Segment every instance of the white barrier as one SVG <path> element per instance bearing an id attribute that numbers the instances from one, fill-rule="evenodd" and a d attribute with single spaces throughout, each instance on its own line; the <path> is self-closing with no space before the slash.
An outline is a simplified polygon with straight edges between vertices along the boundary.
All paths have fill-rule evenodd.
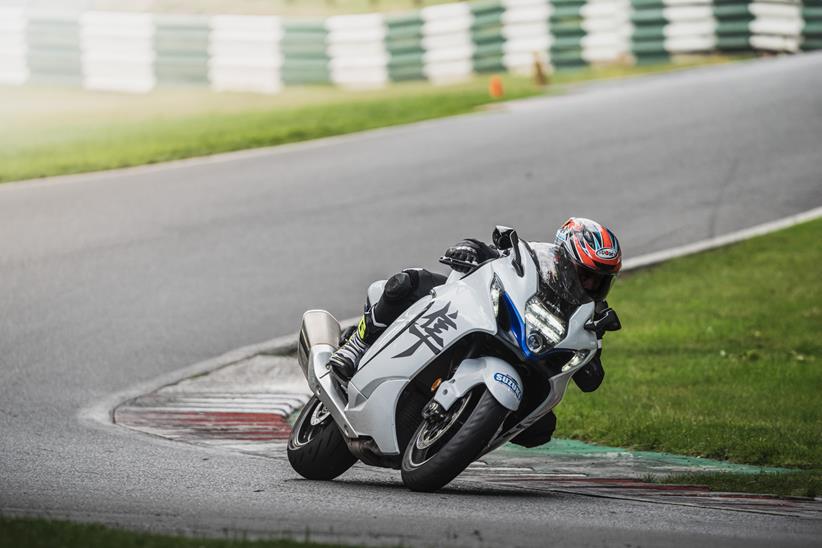
<path id="1" fill-rule="evenodd" d="M 583 17 L 582 26 L 586 33 L 581 42 L 583 59 L 590 63 L 607 63 L 617 61 L 627 50 L 627 43 L 621 32 L 625 19 L 622 14 L 626 13 L 622 4 L 613 0 L 590 0 L 580 11 Z"/>
<path id="2" fill-rule="evenodd" d="M 281 69 L 283 64 L 283 56 L 280 50 L 280 43 L 283 33 L 281 20 L 276 17 L 246 16 L 213 16 L 210 21 L 211 31 L 209 45 L 209 80 L 213 89 L 221 91 L 247 91 L 267 93 L 277 93 L 282 87 Z"/>
<path id="3" fill-rule="evenodd" d="M 91 11 L 84 13 L 80 19 L 80 37 L 82 60 L 83 82 L 85 88 L 92 89 L 135 92 L 144 92 L 153 89 L 156 83 L 153 68 L 155 54 L 153 44 L 154 28 L 151 15 L 139 14 Z"/>
<path id="4" fill-rule="evenodd" d="M 333 83 L 347 87 L 373 87 L 385 85 L 389 79 L 387 67 L 389 56 L 385 43 L 386 29 L 384 18 L 378 14 L 330 17 L 326 22 L 327 35 L 326 40 L 327 45 L 326 49 L 329 59 L 330 78 Z"/>
<path id="5" fill-rule="evenodd" d="M 22 7 L 0 7 L 0 84 L 81 81 L 86 88 L 138 92 L 154 89 L 159 74 L 162 82 L 174 85 L 207 82 L 215 90 L 277 93 L 283 86 L 330 83 L 348 87 L 378 87 L 394 80 L 423 77 L 435 83 L 463 80 L 476 73 L 502 70 L 531 75 L 535 60 L 555 68 L 578 67 L 594 63 L 658 61 L 675 54 L 766 51 L 790 52 L 821 47 L 817 5 L 796 0 L 667 0 L 637 2 L 633 0 L 500 0 L 475 4 L 469 2 L 435 5 L 398 18 L 374 14 L 332 17 L 313 21 L 293 21 L 267 16 L 205 16 L 174 22 L 148 14 L 92 11 L 81 14 L 28 12 Z M 385 20 L 391 20 L 391 49 L 387 43 L 389 27 Z"/>
<path id="6" fill-rule="evenodd" d="M 551 39 L 548 26 L 548 21 L 551 13 L 550 6 L 545 0 L 502 0 L 505 10 L 502 16 L 503 58 L 503 64 L 511 72 L 527 75 L 532 72 L 535 61 L 539 61 L 547 66 Z"/>
<path id="7" fill-rule="evenodd" d="M 18 7 L 0 7 L 0 84 L 22 85 L 28 80 L 29 74 L 27 62 L 26 17 L 23 9 Z"/>
<path id="8" fill-rule="evenodd" d="M 751 44 L 754 48 L 773 51 L 795 52 L 799 50 L 804 21 L 802 17 L 801 3 L 787 2 L 783 4 L 755 2 L 750 5 L 749 9 L 755 18 L 750 25 L 751 33 Z"/>
<path id="9" fill-rule="evenodd" d="M 431 6 L 422 9 L 421 14 L 423 22 L 422 33 L 423 63 L 423 72 L 432 83 L 440 83 L 463 80 L 473 75 L 473 62 L 472 58 L 475 48 L 471 39 L 470 30 L 473 17 L 466 3 Z"/>

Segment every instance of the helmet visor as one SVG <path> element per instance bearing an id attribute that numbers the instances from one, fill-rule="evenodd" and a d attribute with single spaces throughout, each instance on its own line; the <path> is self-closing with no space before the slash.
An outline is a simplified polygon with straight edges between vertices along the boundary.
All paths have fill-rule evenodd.
<path id="1" fill-rule="evenodd" d="M 600 301 L 604 300 L 609 292 L 615 278 L 616 274 L 603 273 L 594 271 L 579 265 L 575 265 L 580 285 L 587 295 L 592 299 L 596 301 Z"/>
<path id="2" fill-rule="evenodd" d="M 532 243 L 530 246 L 536 257 L 540 272 L 540 284 L 543 301 L 557 301 L 553 304 L 561 307 L 560 301 L 567 303 L 575 307 L 590 301 L 591 299 L 582 287 L 574 264 L 560 248 L 552 244 L 542 243 Z"/>

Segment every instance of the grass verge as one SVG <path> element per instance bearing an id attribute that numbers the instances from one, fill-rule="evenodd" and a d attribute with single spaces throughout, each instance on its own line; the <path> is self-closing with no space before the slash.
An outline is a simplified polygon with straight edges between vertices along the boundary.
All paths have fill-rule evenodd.
<path id="1" fill-rule="evenodd" d="M 822 471 L 802 471 L 791 473 L 778 473 L 744 474 L 723 472 L 678 474 L 652 479 L 655 483 L 690 485 L 698 484 L 708 486 L 712 491 L 729 492 L 766 493 L 782 496 L 815 497 L 822 495 Z"/>
<path id="2" fill-rule="evenodd" d="M 82 524 L 31 518 L 16 518 L 0 517 L 0 546 L 35 548 L 327 548 L 343 546 L 286 540 L 265 540 L 253 541 L 242 539 L 214 539 L 182 537 L 132 532 L 93 524 Z"/>
<path id="3" fill-rule="evenodd" d="M 592 396 L 571 390 L 559 411 L 558 437 L 568 437 L 636 449 L 661 451 L 727 460 L 740 463 L 806 469 L 798 474 L 757 475 L 715 474 L 686 477 L 688 482 L 708 483 L 720 489 L 819 493 L 822 486 L 822 411 L 819 401 L 822 385 L 822 287 L 819 283 L 818 266 L 822 260 L 822 246 L 807 244 L 822 238 L 822 219 L 734 245 L 670 262 L 625 276 L 614 288 L 610 302 L 619 312 L 624 330 L 606 337 L 604 359 L 607 375 L 604 385 Z M 681 481 L 680 476 L 663 481 Z"/>
<path id="4" fill-rule="evenodd" d="M 157 91 L 146 95 L 133 95 L 33 88 L 0 88 L 0 173 L 0 182 L 125 167 L 312 139 L 470 112 L 494 101 L 487 94 L 487 78 L 477 78 L 466 83 L 445 87 L 416 83 L 395 84 L 383 90 L 367 91 L 348 91 L 327 87 L 289 89 L 276 96 L 215 92 L 193 89 Z M 625 77 L 730 61 L 728 57 L 709 57 L 682 63 L 627 67 L 602 67 L 557 73 L 549 90 L 536 87 L 526 78 L 506 76 L 504 82 L 507 100 L 547 93 L 561 93 L 570 84 L 594 80 Z"/>

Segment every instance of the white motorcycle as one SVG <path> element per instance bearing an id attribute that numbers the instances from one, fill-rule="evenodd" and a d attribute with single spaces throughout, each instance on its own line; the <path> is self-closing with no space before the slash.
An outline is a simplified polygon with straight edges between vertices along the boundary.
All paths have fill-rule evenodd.
<path id="1" fill-rule="evenodd" d="M 313 394 L 296 421 L 288 445 L 288 458 L 294 470 L 307 479 L 329 480 L 339 476 L 359 460 L 368 465 L 401 469 L 403 484 L 415 491 L 435 491 L 451 481 L 478 457 L 503 445 L 550 412 L 561 401 L 571 377 L 596 355 L 598 331 L 619 329 L 619 319 L 610 308 L 595 319 L 595 306 L 580 285 L 572 264 L 553 244 L 531 244 L 520 240 L 513 229 L 497 226 L 492 239 L 503 255 L 476 266 L 442 257 L 443 264 L 471 267 L 466 275 L 453 270 L 446 282 L 408 308 L 375 342 L 363 356 L 356 374 L 346 383 L 330 372 L 327 362 L 340 343 L 341 326 L 331 314 L 319 309 L 304 313 L 299 339 L 298 361 Z M 386 281 L 372 283 L 368 291 L 369 303 L 377 302 Z"/>

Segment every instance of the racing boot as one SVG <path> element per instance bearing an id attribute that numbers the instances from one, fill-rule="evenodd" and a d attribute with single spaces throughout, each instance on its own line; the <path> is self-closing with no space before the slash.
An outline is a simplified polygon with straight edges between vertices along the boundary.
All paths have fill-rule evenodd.
<path id="1" fill-rule="evenodd" d="M 356 372 L 361 358 L 372 344 L 385 329 L 376 327 L 370 317 L 370 313 L 366 312 L 361 319 L 356 330 L 348 339 L 331 357 L 328 363 L 337 377 L 346 382 L 352 378 Z"/>

